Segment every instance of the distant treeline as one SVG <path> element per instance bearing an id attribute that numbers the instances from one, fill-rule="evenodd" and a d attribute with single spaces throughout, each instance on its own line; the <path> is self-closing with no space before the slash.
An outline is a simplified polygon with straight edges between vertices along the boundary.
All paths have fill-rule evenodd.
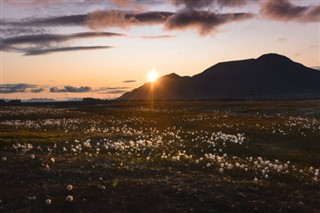
<path id="1" fill-rule="evenodd" d="M 0 99 L 0 104 L 3 103 L 16 103 L 14 104 L 19 103 L 21 103 L 21 100 L 19 99 L 15 99 L 7 101 L 6 101 L 2 99 Z"/>
<path id="2" fill-rule="evenodd" d="M 108 99 L 104 99 L 90 98 L 84 98 L 83 97 L 82 102 L 89 103 L 97 103 L 110 101 Z M 18 99 L 7 100 L 1 99 L 0 100 L 0 104 L 18 104 L 22 103 L 22 100 Z M 71 100 L 69 101 L 56 101 L 52 99 L 52 101 L 43 101 L 39 100 L 39 101 L 32 100 L 28 101 L 28 100 L 23 102 L 27 103 L 31 102 L 33 103 L 40 102 L 38 103 L 42 102 L 40 103 L 48 102 L 46 103 L 51 102 L 75 102 Z"/>
<path id="3" fill-rule="evenodd" d="M 109 100 L 107 99 L 103 99 L 89 98 L 83 98 L 82 101 L 85 102 L 106 102 Z"/>

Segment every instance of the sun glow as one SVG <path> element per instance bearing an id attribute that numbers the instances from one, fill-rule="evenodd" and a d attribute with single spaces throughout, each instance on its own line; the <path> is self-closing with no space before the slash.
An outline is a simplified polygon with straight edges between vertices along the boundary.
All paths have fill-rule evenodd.
<path id="1" fill-rule="evenodd" d="M 155 82 L 158 78 L 159 77 L 159 73 L 157 71 L 153 70 L 149 72 L 147 78 L 149 83 L 150 82 Z"/>

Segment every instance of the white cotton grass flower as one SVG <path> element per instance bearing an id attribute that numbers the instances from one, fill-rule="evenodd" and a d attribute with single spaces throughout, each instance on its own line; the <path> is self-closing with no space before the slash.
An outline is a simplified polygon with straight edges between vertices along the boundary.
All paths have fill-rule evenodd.
<path id="1" fill-rule="evenodd" d="M 52 203 L 51 199 L 47 198 L 49 199 L 46 199 L 45 203 L 48 205 L 50 205 Z"/>
<path id="2" fill-rule="evenodd" d="M 31 159 L 35 159 L 35 155 L 33 154 L 31 154 L 30 157 Z"/>
<path id="3" fill-rule="evenodd" d="M 73 190 L 73 187 L 70 183 L 67 187 L 68 192 L 69 191 Z"/>
<path id="4" fill-rule="evenodd" d="M 69 195 L 66 197 L 66 201 L 69 202 L 73 202 L 74 199 L 72 195 Z"/>
<path id="5" fill-rule="evenodd" d="M 2 161 L 6 161 L 8 159 L 6 157 L 2 157 Z"/>

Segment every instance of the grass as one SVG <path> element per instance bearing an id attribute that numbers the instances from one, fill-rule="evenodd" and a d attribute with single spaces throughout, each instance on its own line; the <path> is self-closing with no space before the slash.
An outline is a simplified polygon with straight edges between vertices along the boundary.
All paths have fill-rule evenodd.
<path id="1" fill-rule="evenodd" d="M 94 212 L 98 211 L 121 212 L 193 212 L 249 212 L 253 211 L 278 212 L 316 212 L 320 209 L 319 178 L 316 174 L 320 164 L 320 101 L 241 102 L 237 101 L 180 101 L 170 102 L 158 101 L 153 103 L 147 102 L 112 102 L 101 105 L 73 104 L 9 106 L 3 106 L 0 110 L 0 172 L 1 178 L 0 211 L 45 212 L 67 211 L 72 212 Z M 68 195 L 72 195 L 75 199 L 71 203 L 65 200 Z M 75 188 L 70 192 L 66 188 L 69 183 Z M 46 199 L 51 199 L 51 205 L 45 203 Z"/>

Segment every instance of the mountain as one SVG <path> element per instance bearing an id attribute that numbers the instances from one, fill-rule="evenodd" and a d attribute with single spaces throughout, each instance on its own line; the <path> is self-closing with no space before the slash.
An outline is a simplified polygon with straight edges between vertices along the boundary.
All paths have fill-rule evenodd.
<path id="1" fill-rule="evenodd" d="M 311 99 L 320 98 L 320 72 L 297 63 L 284 56 L 276 54 L 265 54 L 256 59 L 251 59 L 218 63 L 198 74 L 191 77 L 182 77 L 174 73 L 162 77 L 153 83 L 146 83 L 140 87 L 124 94 L 118 99 L 123 100 L 148 100 L 153 99 L 170 100 L 181 99 L 185 100 L 192 99 L 231 99 L 250 100 L 287 99 Z"/>

